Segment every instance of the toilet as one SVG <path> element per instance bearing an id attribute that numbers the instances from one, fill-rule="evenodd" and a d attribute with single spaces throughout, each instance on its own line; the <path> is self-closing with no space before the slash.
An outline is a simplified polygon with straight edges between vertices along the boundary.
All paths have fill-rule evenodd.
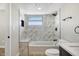
<path id="1" fill-rule="evenodd" d="M 59 50 L 57 49 L 47 49 L 45 52 L 46 55 L 49 56 L 59 56 Z"/>

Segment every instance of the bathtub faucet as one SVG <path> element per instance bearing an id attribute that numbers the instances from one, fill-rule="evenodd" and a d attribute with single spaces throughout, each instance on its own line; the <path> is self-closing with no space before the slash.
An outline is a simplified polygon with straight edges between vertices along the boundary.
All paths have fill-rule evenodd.
<path id="1" fill-rule="evenodd" d="M 52 40 L 55 42 L 55 47 L 56 45 L 58 40 L 56 39 Z"/>

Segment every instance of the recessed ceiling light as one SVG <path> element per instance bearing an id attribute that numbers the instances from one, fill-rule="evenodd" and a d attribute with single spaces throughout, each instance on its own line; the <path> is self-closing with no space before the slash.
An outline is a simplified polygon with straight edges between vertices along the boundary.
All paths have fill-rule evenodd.
<path id="1" fill-rule="evenodd" d="M 43 9 L 39 7 L 38 10 L 39 10 Z"/>

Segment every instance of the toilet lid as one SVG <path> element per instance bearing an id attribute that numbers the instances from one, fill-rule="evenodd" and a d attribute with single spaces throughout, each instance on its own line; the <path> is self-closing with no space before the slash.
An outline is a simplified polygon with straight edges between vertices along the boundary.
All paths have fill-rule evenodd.
<path id="1" fill-rule="evenodd" d="M 47 49 L 46 52 L 46 54 L 59 54 L 59 50 L 57 49 Z"/>

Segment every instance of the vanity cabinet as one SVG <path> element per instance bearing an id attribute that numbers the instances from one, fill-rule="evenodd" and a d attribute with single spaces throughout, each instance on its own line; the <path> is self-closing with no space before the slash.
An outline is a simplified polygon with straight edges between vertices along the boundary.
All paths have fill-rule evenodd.
<path id="1" fill-rule="evenodd" d="M 61 47 L 59 47 L 60 55 L 61 56 L 73 56 Z"/>

